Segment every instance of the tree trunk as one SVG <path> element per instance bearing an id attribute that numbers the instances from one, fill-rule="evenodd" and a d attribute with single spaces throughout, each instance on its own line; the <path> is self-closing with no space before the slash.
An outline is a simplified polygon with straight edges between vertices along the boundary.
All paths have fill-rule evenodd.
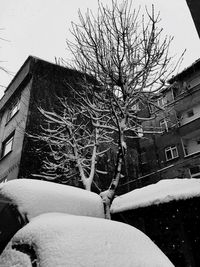
<path id="1" fill-rule="evenodd" d="M 83 184 L 85 188 L 85 190 L 90 191 L 91 191 L 91 181 L 89 179 L 85 178 L 83 179 L 82 180 Z"/>
<path id="2" fill-rule="evenodd" d="M 123 161 L 123 152 L 122 147 L 123 146 L 119 145 L 119 149 L 117 161 L 116 170 L 115 174 L 111 182 L 109 189 L 101 193 L 100 194 L 100 195 L 102 198 L 104 206 L 105 216 L 106 219 L 111 219 L 110 211 L 110 207 L 112 203 L 113 199 L 114 198 L 116 189 L 119 183 L 120 177 L 121 177 L 121 173 Z"/>

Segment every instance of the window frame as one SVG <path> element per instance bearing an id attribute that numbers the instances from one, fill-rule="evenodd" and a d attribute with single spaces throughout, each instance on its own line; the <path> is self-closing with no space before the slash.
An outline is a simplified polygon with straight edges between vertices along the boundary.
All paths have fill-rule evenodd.
<path id="1" fill-rule="evenodd" d="M 166 118 L 164 118 L 160 120 L 159 124 L 161 129 L 167 132 L 169 131 L 169 125 L 168 124 L 169 120 Z"/>
<path id="2" fill-rule="evenodd" d="M 6 121 L 7 123 L 16 115 L 20 108 L 20 99 L 18 98 L 13 102 L 12 102 L 9 108 L 7 116 L 7 120 Z"/>
<path id="3" fill-rule="evenodd" d="M 179 156 L 178 150 L 176 145 L 172 145 L 174 146 L 170 146 L 166 148 L 165 149 L 165 153 L 166 161 L 168 161 L 178 158 Z M 167 152 L 169 152 L 169 150 L 171 154 L 171 158 L 170 159 L 167 155 Z M 174 157 L 174 150 L 176 154 Z"/>
<path id="4" fill-rule="evenodd" d="M 193 178 L 199 178 L 200 176 L 200 165 L 195 165 L 197 166 L 194 166 L 190 168 L 189 167 L 190 177 Z M 197 172 L 193 172 L 192 169 L 194 169 L 197 168 L 198 169 Z"/>
<path id="5" fill-rule="evenodd" d="M 8 154 L 12 152 L 13 149 L 14 137 L 15 132 L 13 132 L 2 142 L 1 153 L 1 159 L 8 155 Z M 11 145 L 8 150 L 9 151 L 5 151 L 7 150 L 7 146 L 10 145 L 11 142 Z"/>
<path id="6" fill-rule="evenodd" d="M 160 107 L 164 107 L 167 103 L 167 101 L 166 96 L 162 96 L 158 98 L 157 101 L 157 105 Z"/>

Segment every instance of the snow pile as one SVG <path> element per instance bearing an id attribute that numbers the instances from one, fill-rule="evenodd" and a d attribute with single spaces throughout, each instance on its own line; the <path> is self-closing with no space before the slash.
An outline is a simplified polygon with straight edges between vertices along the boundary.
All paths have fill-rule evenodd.
<path id="1" fill-rule="evenodd" d="M 100 196 L 94 193 L 78 188 L 70 186 L 58 184 L 52 182 L 48 182 L 39 180 L 23 179 L 17 179 L 8 182 L 1 185 L 0 189 L 0 193 L 6 197 L 10 199 L 17 205 L 19 210 L 22 214 L 26 214 L 29 220 L 34 217 L 43 213 L 54 212 L 62 212 L 77 215 L 90 216 L 104 218 L 104 213 L 103 204 Z"/>
<path id="2" fill-rule="evenodd" d="M 114 200 L 111 207 L 111 213 L 115 213 L 147 206 L 153 205 L 157 205 L 163 203 L 169 202 L 175 200 L 184 200 L 186 199 L 200 196 L 200 179 L 196 179 L 170 179 L 162 180 L 155 184 L 149 185 L 145 187 L 138 189 L 132 191 L 116 198 Z"/>
<path id="3" fill-rule="evenodd" d="M 108 220 L 96 218 L 55 213 L 41 215 L 35 218 L 23 228 L 19 230 L 12 240 L 12 244 L 26 243 L 34 247 L 39 258 L 40 267 L 53 267 L 57 266 L 62 267 L 68 266 L 73 267 L 81 266 L 90 267 L 103 267 L 107 266 L 112 267 L 130 266 L 139 267 L 171 267 L 173 266 L 169 260 L 153 242 L 144 234 L 132 226 Z M 10 267 L 14 265 L 7 265 Z"/>
<path id="4" fill-rule="evenodd" d="M 4 251 L 2 254 L 2 256 L 0 258 L 0 267 L 32 267 L 32 264 L 30 258 L 25 254 L 18 251 L 12 250 L 10 248 L 10 244 Z"/>

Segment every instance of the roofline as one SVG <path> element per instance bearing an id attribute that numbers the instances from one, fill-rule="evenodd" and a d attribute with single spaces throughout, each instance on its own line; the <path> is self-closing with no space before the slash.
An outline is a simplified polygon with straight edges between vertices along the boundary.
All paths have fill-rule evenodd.
<path id="1" fill-rule="evenodd" d="M 196 70 L 196 69 L 200 69 L 200 58 L 198 59 L 182 71 L 176 75 L 172 76 L 173 77 L 169 79 L 168 82 L 169 83 L 171 84 L 176 81 L 181 79 L 182 78 L 186 75 Z"/>
<path id="2" fill-rule="evenodd" d="M 22 65 L 15 75 L 6 88 L 4 92 L 5 93 L 10 87 L 16 79 L 18 75 L 27 63 L 29 61 L 33 58 L 32 56 L 28 56 L 28 57 Z"/>
<path id="3" fill-rule="evenodd" d="M 11 81 L 8 86 L 4 92 L 4 94 L 0 100 L 0 111 L 4 108 L 7 102 L 12 98 L 13 94 L 15 94 L 16 90 L 25 80 L 25 79 L 29 77 L 30 79 L 31 69 L 31 65 L 33 58 L 34 57 L 29 56 L 25 61 Z M 19 79 L 19 80 L 16 79 L 20 78 Z"/>
<path id="4" fill-rule="evenodd" d="M 16 91 L 17 88 L 26 80 L 31 78 L 34 71 L 34 65 L 38 62 L 42 62 L 50 65 L 61 70 L 68 71 L 76 73 L 80 75 L 85 75 L 85 73 L 75 69 L 76 68 L 71 68 L 59 65 L 46 60 L 40 58 L 35 56 L 29 55 L 25 61 L 15 75 L 7 87 L 1 99 L 0 100 L 0 111 L 4 108 L 6 104 L 10 99 Z M 20 78 L 19 79 L 19 80 L 16 79 Z"/>
<path id="5" fill-rule="evenodd" d="M 75 69 L 66 67 L 47 60 L 45 60 L 36 56 L 29 55 L 25 61 L 15 75 L 11 81 L 8 85 L 4 92 L 5 93 L 10 87 L 16 79 L 18 75 L 27 63 L 27 62 L 32 60 L 36 61 L 38 61 L 36 60 L 41 61 L 45 63 L 48 63 L 52 65 L 66 70 L 67 69 L 73 71 L 79 72 L 80 73 L 84 73 Z"/>

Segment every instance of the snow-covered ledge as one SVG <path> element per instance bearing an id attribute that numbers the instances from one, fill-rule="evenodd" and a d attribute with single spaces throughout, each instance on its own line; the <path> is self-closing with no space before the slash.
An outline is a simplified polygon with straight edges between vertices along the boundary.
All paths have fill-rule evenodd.
<path id="1" fill-rule="evenodd" d="M 111 209 L 111 213 L 116 213 L 148 206 L 161 204 L 162 203 L 166 203 L 175 200 L 182 200 L 186 199 L 200 196 L 200 179 L 190 178 L 179 179 L 170 179 L 162 180 L 155 184 L 149 185 L 145 187 L 138 189 L 134 190 L 130 192 L 115 198 L 112 204 Z"/>

